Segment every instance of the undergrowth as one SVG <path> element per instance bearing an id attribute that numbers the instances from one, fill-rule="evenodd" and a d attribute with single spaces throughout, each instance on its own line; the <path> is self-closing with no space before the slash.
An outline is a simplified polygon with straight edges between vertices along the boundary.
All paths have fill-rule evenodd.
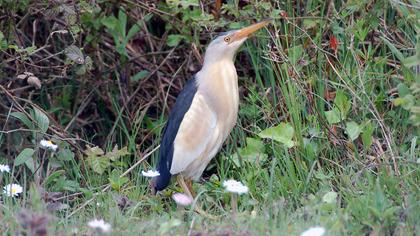
<path id="1" fill-rule="evenodd" d="M 23 192 L 14 198 L 3 192 L 0 199 L 0 232 L 6 235 L 73 235 L 98 233 L 85 224 L 93 218 L 102 219 L 112 224 L 112 235 L 168 235 L 297 235 L 315 225 L 324 227 L 329 235 L 415 235 L 420 233 L 419 141 L 420 107 L 420 13 L 417 1 L 257 1 L 200 1 L 196 0 L 148 1 L 18 1 L 0 0 L 0 164 L 11 166 L 10 172 L 0 172 L 0 187 L 13 183 L 23 186 Z M 235 29 L 272 17 L 273 23 L 246 41 L 236 57 L 241 101 L 238 122 L 222 149 L 206 169 L 200 182 L 193 184 L 198 195 L 196 201 L 214 219 L 195 213 L 191 207 L 179 208 L 171 199 L 172 193 L 182 191 L 175 183 L 157 196 L 150 195 L 149 181 L 140 172 L 155 167 L 159 150 L 160 135 L 168 114 L 185 82 L 200 69 L 206 46 L 219 32 Z M 231 177 L 249 186 L 249 194 L 239 196 L 238 215 L 231 215 L 230 195 L 225 192 L 221 183 Z M 58 146 L 56 150 L 45 148 L 39 143 L 47 139 Z"/>

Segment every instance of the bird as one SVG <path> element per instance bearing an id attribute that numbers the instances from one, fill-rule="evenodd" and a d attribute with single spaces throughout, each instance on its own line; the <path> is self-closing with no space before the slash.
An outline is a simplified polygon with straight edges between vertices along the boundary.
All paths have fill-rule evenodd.
<path id="1" fill-rule="evenodd" d="M 236 123 L 238 114 L 239 105 L 238 78 L 234 62 L 234 58 L 237 51 L 250 35 L 269 24 L 270 20 L 265 20 L 241 29 L 221 33 L 207 46 L 202 67 L 186 84 L 178 96 L 169 116 L 161 137 L 159 160 L 157 164 L 157 170 L 160 174 L 151 180 L 152 193 L 164 190 L 169 184 L 172 177 L 176 175 L 178 183 L 185 193 L 193 197 L 192 181 L 198 181 L 206 167 L 219 151 Z"/>

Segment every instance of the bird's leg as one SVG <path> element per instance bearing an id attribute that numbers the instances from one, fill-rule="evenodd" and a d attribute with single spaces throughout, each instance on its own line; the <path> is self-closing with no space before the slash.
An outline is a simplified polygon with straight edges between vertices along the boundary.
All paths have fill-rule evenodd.
<path id="1" fill-rule="evenodd" d="M 184 192 L 186 194 L 193 199 L 195 198 L 195 194 L 192 190 L 192 182 L 191 180 L 187 180 L 187 183 L 186 183 L 182 174 L 179 174 L 177 177 L 177 181 L 179 185 L 180 185 Z M 215 220 L 219 218 L 210 214 L 209 214 L 202 209 L 199 203 L 197 203 L 196 201 L 194 210 L 201 215 L 204 215 L 202 216 Z"/>
<path id="2" fill-rule="evenodd" d="M 196 196 L 196 194 L 193 189 L 192 185 L 192 181 L 191 179 L 187 179 L 186 182 L 186 184 L 190 192 L 192 197 L 195 198 Z"/>
<path id="3" fill-rule="evenodd" d="M 183 176 L 181 175 L 183 174 L 179 174 L 177 177 L 177 181 L 179 185 L 180 185 L 183 190 L 189 197 L 194 198 L 188 186 L 185 181 Z"/>

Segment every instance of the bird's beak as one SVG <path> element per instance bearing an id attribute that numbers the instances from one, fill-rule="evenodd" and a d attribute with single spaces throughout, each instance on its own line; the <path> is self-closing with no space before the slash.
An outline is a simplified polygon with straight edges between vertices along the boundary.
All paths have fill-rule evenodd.
<path id="1" fill-rule="evenodd" d="M 265 20 L 261 22 L 257 23 L 254 24 L 239 30 L 235 32 L 232 36 L 231 42 L 234 42 L 242 39 L 247 37 L 258 30 L 262 28 L 270 23 L 271 19 L 267 20 Z"/>

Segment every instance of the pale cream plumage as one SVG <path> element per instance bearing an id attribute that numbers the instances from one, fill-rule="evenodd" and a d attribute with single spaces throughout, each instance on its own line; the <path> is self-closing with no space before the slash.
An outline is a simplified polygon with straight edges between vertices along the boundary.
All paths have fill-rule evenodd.
<path id="1" fill-rule="evenodd" d="M 171 170 L 171 174 L 176 174 L 180 173 L 185 177 L 198 180 L 207 165 L 220 149 L 223 143 L 236 123 L 239 101 L 237 75 L 232 59 L 228 58 L 217 63 L 223 63 L 223 67 L 216 64 L 204 65 L 201 71 L 197 73 L 197 91 L 190 108 L 184 117 L 177 135 L 174 142 L 174 152 Z M 207 85 L 211 83 L 212 87 Z"/>
<path id="2" fill-rule="evenodd" d="M 178 182 L 185 192 L 192 196 L 191 180 L 198 180 L 206 167 L 211 160 L 218 152 L 234 126 L 237 119 L 239 102 L 237 73 L 234 64 L 234 55 L 250 34 L 267 25 L 270 21 L 266 20 L 252 25 L 239 30 L 235 30 L 220 34 L 217 38 L 212 41 L 207 48 L 202 69 L 196 74 L 194 79 L 189 81 L 179 95 L 163 132 L 158 168 L 160 174 L 150 182 L 154 192 L 163 190 L 168 186 L 173 175 L 178 175 Z"/>

